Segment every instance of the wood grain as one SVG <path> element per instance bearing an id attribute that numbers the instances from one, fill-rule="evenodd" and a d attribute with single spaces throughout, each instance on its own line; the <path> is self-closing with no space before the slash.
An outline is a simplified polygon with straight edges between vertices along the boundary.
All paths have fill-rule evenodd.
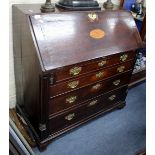
<path id="1" fill-rule="evenodd" d="M 135 61 L 136 49 L 141 48 L 143 44 L 132 16 L 129 12 L 121 10 L 109 11 L 94 11 L 98 18 L 92 22 L 89 20 L 88 15 L 92 11 L 62 12 L 57 9 L 53 13 L 41 14 L 40 9 L 40 5 L 34 4 L 30 5 L 13 5 L 13 39 L 15 72 L 17 100 L 17 108 L 33 132 L 39 148 L 45 148 L 50 141 L 62 134 L 100 115 L 108 112 L 116 108 L 124 107 L 127 89 Z M 104 37 L 97 39 L 90 37 L 90 32 L 95 29 L 99 29 L 105 32 Z M 95 35 L 100 36 L 100 33 L 95 33 Z"/>

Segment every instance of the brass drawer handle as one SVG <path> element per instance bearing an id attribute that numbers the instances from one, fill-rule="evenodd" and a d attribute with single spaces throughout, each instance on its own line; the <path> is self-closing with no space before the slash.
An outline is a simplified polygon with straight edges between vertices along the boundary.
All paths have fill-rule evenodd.
<path id="1" fill-rule="evenodd" d="M 103 60 L 97 64 L 99 65 L 97 66 L 102 67 L 106 64 L 106 60 Z"/>
<path id="2" fill-rule="evenodd" d="M 72 103 L 76 101 L 75 100 L 78 98 L 76 96 L 72 96 L 66 99 L 67 104 L 68 103 Z"/>
<path id="3" fill-rule="evenodd" d="M 82 68 L 83 67 L 75 67 L 70 69 L 70 74 L 74 76 L 79 74 L 81 72 Z"/>
<path id="4" fill-rule="evenodd" d="M 120 83 L 120 78 L 119 80 L 115 80 L 113 83 L 113 85 L 118 86 Z"/>
<path id="5" fill-rule="evenodd" d="M 124 55 L 120 56 L 120 61 L 121 61 L 125 62 L 128 57 L 128 55 L 126 54 L 122 54 Z"/>
<path id="6" fill-rule="evenodd" d="M 116 98 L 116 95 L 111 95 L 108 99 L 112 101 Z"/>
<path id="7" fill-rule="evenodd" d="M 69 121 L 73 119 L 75 117 L 75 113 L 73 113 L 68 115 L 64 118 Z"/>
<path id="8" fill-rule="evenodd" d="M 79 85 L 79 81 L 73 81 L 69 83 L 68 82 L 68 87 L 73 89 L 77 87 Z"/>
<path id="9" fill-rule="evenodd" d="M 91 101 L 88 105 L 88 107 L 93 106 L 96 104 L 97 104 L 98 100 L 95 100 Z"/>
<path id="10" fill-rule="evenodd" d="M 93 86 L 92 87 L 93 90 L 97 90 L 101 88 L 100 87 L 103 85 L 101 84 L 97 84 Z"/>
<path id="11" fill-rule="evenodd" d="M 117 71 L 121 73 L 122 72 L 124 71 L 125 67 L 126 66 L 121 66 L 117 68 Z"/>
<path id="12" fill-rule="evenodd" d="M 100 73 L 96 73 L 96 78 L 100 78 L 104 76 L 104 73 L 102 72 L 98 72 Z"/>

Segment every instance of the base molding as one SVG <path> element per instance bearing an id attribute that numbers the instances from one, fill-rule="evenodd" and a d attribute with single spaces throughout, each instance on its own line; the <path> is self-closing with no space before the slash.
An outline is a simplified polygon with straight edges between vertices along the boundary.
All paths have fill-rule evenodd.
<path id="1" fill-rule="evenodd" d="M 81 121 L 75 123 L 59 131 L 54 133 L 54 134 L 49 135 L 46 139 L 43 140 L 39 139 L 39 137 L 37 133 L 30 122 L 28 120 L 24 113 L 20 107 L 20 106 L 17 105 L 17 109 L 18 111 L 22 116 L 24 118 L 30 129 L 34 135 L 34 137 L 36 141 L 38 147 L 40 151 L 41 151 L 45 150 L 48 144 L 53 140 L 59 136 L 73 129 L 74 129 L 79 126 L 90 121 L 111 111 L 117 109 L 122 109 L 126 104 L 126 102 L 124 101 L 122 102 L 120 102 L 112 105 L 106 108 L 101 110 L 94 114 L 93 114 L 86 118 L 81 120 Z"/>
<path id="2" fill-rule="evenodd" d="M 46 149 L 47 145 L 53 140 L 59 136 L 67 132 L 73 130 L 71 129 L 75 129 L 75 128 L 80 126 L 81 125 L 90 121 L 111 111 L 117 109 L 123 109 L 121 108 L 125 107 L 126 103 L 125 100 L 124 102 L 120 102 L 113 105 L 112 106 L 105 109 L 103 109 L 100 111 L 82 120 L 67 127 L 53 134 L 49 135 L 49 137 L 42 141 L 37 141 L 38 146 L 40 151 L 44 151 L 42 150 Z"/>

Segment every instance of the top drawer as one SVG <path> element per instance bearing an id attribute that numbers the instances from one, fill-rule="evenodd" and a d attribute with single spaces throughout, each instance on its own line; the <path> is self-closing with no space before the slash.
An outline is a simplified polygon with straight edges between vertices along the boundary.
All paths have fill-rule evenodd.
<path id="1" fill-rule="evenodd" d="M 133 59 L 134 59 L 136 52 L 134 51 L 126 52 L 125 52 L 109 56 L 92 60 L 78 64 L 65 67 L 60 68 L 55 71 L 55 82 L 58 82 L 67 79 L 79 76 L 80 75 L 93 71 L 98 69 L 110 66 Z"/>

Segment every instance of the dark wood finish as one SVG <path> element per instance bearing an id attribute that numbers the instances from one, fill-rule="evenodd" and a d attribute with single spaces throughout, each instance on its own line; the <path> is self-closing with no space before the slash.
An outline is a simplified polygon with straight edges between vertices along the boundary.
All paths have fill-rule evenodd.
<path id="1" fill-rule="evenodd" d="M 105 57 L 104 57 L 97 59 L 82 63 L 65 67 L 59 68 L 55 71 L 55 82 L 57 82 L 71 78 L 74 78 L 79 76 L 80 75 L 91 72 L 94 70 L 97 70 L 108 67 L 121 63 L 122 63 L 122 59 L 121 61 L 120 57 L 126 54 L 128 56 L 126 60 L 124 61 L 127 61 L 134 58 L 136 53 L 134 50 L 133 52 L 129 51 L 131 52 L 126 52 L 112 55 Z M 81 72 L 77 75 L 75 76 L 70 74 L 70 70 L 75 67 L 81 67 Z M 102 66 L 100 66 L 100 62 L 101 64 L 104 60 L 105 64 Z M 91 71 L 90 69 L 91 67 Z"/>
<path id="2" fill-rule="evenodd" d="M 50 70 L 70 65 L 71 64 L 75 64 L 81 62 L 91 60 L 93 56 L 93 58 L 97 58 L 118 53 L 138 48 L 143 45 L 140 41 L 140 36 L 136 27 L 133 26 L 134 20 L 129 12 L 125 11 L 116 11 L 112 10 L 114 11 L 96 12 L 98 20 L 93 22 L 89 22 L 88 13 L 84 12 L 67 12 L 60 14 L 55 13 L 55 14 L 34 15 L 30 16 L 31 21 L 34 32 L 36 36 L 36 40 L 40 51 L 40 55 L 42 59 L 43 67 L 44 65 L 45 70 Z M 102 29 L 105 33 L 104 37 L 100 39 L 94 39 L 89 36 L 91 30 L 98 29 L 98 28 Z M 117 24 L 114 26 L 109 22 L 109 18 L 114 20 Z M 128 18 L 128 22 L 126 22 L 126 18 Z M 129 37 L 123 37 L 127 35 Z M 65 36 L 65 41 L 63 40 Z M 59 22 L 56 21 L 59 19 Z M 77 20 L 79 24 L 77 24 Z"/>
<path id="3" fill-rule="evenodd" d="M 38 128 L 38 125 L 40 121 L 40 108 L 41 110 L 40 103 L 40 84 L 39 86 L 40 80 L 40 76 L 42 73 L 42 68 L 40 64 L 37 51 L 36 44 L 34 41 L 33 35 L 29 20 L 29 17 L 27 16 L 22 12 L 14 6 L 13 7 L 13 20 L 12 18 L 13 24 L 13 45 L 14 57 L 15 75 L 17 103 L 20 107 L 22 111 L 26 114 L 30 123 L 33 124 L 33 128 L 37 131 L 38 137 L 40 136 L 40 132 Z"/>
<path id="4" fill-rule="evenodd" d="M 56 96 L 65 92 L 68 92 L 73 90 L 75 89 L 73 89 L 67 85 L 69 85 L 69 84 L 75 81 L 78 81 L 78 84 L 76 88 L 78 88 L 89 85 L 90 83 L 94 83 L 98 81 L 100 81 L 104 79 L 107 79 L 108 77 L 120 74 L 120 72 L 118 70 L 119 67 L 123 66 L 125 67 L 123 71 L 122 72 L 122 73 L 133 69 L 134 65 L 134 61 L 132 60 L 133 61 L 129 61 L 125 63 L 122 63 L 113 67 L 109 68 L 107 68 L 100 70 L 91 73 L 86 75 L 79 78 L 75 78 L 66 82 L 61 83 L 54 85 L 50 86 L 50 96 L 54 97 L 55 96 Z M 100 74 L 103 74 L 99 77 L 100 76 L 96 76 Z"/>
<path id="5" fill-rule="evenodd" d="M 45 148 L 48 143 L 54 138 L 102 114 L 110 111 L 113 109 L 123 107 L 125 104 L 125 99 L 127 86 L 131 77 L 131 73 L 133 69 L 135 60 L 135 49 L 141 48 L 143 44 L 131 14 L 125 11 L 97 11 L 92 16 L 91 11 L 67 12 L 61 12 L 57 8 L 53 13 L 41 14 L 40 9 L 40 5 L 13 5 L 13 41 L 14 53 L 17 100 L 17 109 L 24 118 L 34 133 L 39 148 Z M 76 112 L 77 116 L 73 123 L 69 123 L 63 120 L 71 112 Z M 79 80 L 80 84 L 76 87 L 77 83 L 71 84 L 72 89 L 71 90 L 67 88 L 68 83 L 73 82 Z M 75 98 L 65 99 L 73 95 L 79 97 L 72 107 Z M 95 98 L 99 98 L 98 104 L 92 102 Z M 65 103 L 65 101 L 70 102 L 71 106 Z M 106 99 L 111 95 L 111 101 Z M 92 107 L 86 107 L 91 103 Z M 66 118 L 71 119 L 72 115 Z M 114 86 L 113 82 L 117 83 Z M 115 80 L 121 80 L 119 82 Z"/>
<path id="6" fill-rule="evenodd" d="M 65 133 L 72 130 L 73 129 L 80 126 L 81 125 L 88 122 L 89 121 L 91 121 L 96 118 L 100 116 L 104 116 L 102 115 L 106 114 L 111 111 L 116 109 L 120 109 L 120 107 L 124 107 L 126 104 L 126 103 L 124 100 L 123 102 L 119 102 L 115 104 L 111 105 L 113 106 L 109 106 L 106 108 L 104 108 L 97 112 L 84 119 L 82 119 L 82 120 L 67 127 L 54 133 L 48 137 L 48 138 L 43 141 L 38 141 L 38 145 L 41 151 L 43 150 L 41 149 L 45 149 L 47 145 L 51 142 L 52 142 L 52 140 Z"/>
<path id="7" fill-rule="evenodd" d="M 55 115 L 56 112 L 62 111 L 77 105 L 84 101 L 94 97 L 111 90 L 116 89 L 119 85 L 119 87 L 123 85 L 127 85 L 129 82 L 131 75 L 132 72 L 130 70 L 130 72 L 123 74 L 125 75 L 120 75 L 110 79 L 98 82 L 88 86 L 74 91 L 54 98 L 49 101 L 49 115 Z M 72 97 L 72 96 L 76 96 L 76 100 L 72 103 L 66 102 L 66 99 Z M 117 85 L 113 84 L 118 80 L 120 80 L 120 83 Z"/>
<path id="8" fill-rule="evenodd" d="M 105 80 L 106 81 L 101 81 L 99 82 L 88 86 L 74 91 L 54 98 L 50 100 L 49 105 L 49 114 L 54 115 L 56 111 L 57 112 L 58 112 L 62 110 L 66 110 L 66 108 L 71 108 L 69 107 L 75 106 L 83 101 L 91 98 L 101 94 L 108 91 L 112 90 L 118 87 L 123 85 L 128 84 L 129 81 L 131 76 L 131 72 L 123 75 L 120 75 L 111 79 Z M 71 103 L 67 101 L 68 98 L 72 98 L 70 97 L 76 97 L 75 101 L 74 101 Z M 118 80 L 120 80 L 120 83 L 117 85 L 113 84 Z"/>
<path id="9" fill-rule="evenodd" d="M 117 90 L 116 90 L 106 94 L 99 97 L 94 98 L 93 100 L 88 101 L 83 105 L 81 105 L 77 108 L 75 108 L 63 114 L 60 114 L 60 115 L 53 118 L 50 118 L 50 130 L 52 133 L 60 130 L 68 126 L 74 124 L 72 123 L 77 123 L 77 122 L 90 116 L 93 114 L 94 114 L 103 109 L 107 108 L 107 107 L 112 105 L 118 102 L 124 101 L 124 100 L 126 96 L 126 89 L 127 87 L 121 89 Z M 114 100 L 110 100 L 109 97 L 113 96 L 111 95 L 116 95 L 116 98 Z M 75 115 L 70 118 L 72 120 L 67 120 L 66 116 L 72 115 L 73 114 Z M 94 101 L 95 101 L 95 104 L 93 105 L 90 104 Z M 97 104 L 96 102 L 97 100 Z"/>

